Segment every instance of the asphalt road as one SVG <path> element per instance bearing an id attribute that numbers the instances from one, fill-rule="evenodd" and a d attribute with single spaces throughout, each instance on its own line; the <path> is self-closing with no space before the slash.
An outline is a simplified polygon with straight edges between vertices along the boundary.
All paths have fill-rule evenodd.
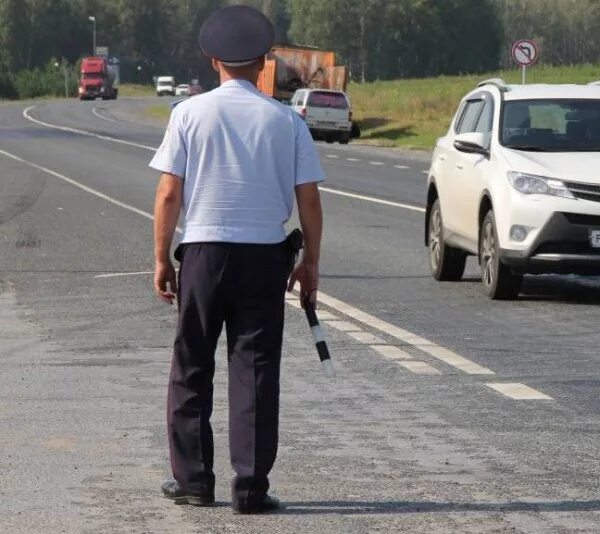
<path id="1" fill-rule="evenodd" d="M 275 492 L 288 506 L 278 515 L 247 518 L 234 517 L 228 509 L 230 469 L 227 458 L 224 356 L 218 371 L 215 419 L 219 508 L 208 510 L 175 506 L 160 497 L 159 484 L 169 474 L 164 431 L 164 397 L 176 313 L 151 295 L 151 211 L 157 176 L 146 167 L 163 129 L 138 114 L 150 101 L 123 98 L 117 102 L 47 102 L 0 104 L 0 474 L 0 529 L 13 533 L 54 532 L 215 532 L 365 533 L 370 532 L 499 532 L 534 533 L 600 532 L 599 406 L 600 280 L 550 276 L 526 278 L 524 295 L 517 302 L 490 302 L 482 295 L 474 262 L 462 283 L 436 283 L 429 275 L 423 240 L 423 208 L 428 161 L 424 155 L 355 146 L 318 145 L 328 179 L 322 191 L 326 222 L 322 268 L 322 311 L 339 375 L 334 384 L 322 376 L 302 314 L 293 299 L 288 307 L 283 374 L 281 449 L 272 480 Z"/>

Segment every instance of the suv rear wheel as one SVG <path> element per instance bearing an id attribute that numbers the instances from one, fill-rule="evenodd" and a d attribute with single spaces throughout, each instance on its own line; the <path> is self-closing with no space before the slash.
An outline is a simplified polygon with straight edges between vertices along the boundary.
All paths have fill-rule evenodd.
<path id="1" fill-rule="evenodd" d="M 481 227 L 480 234 L 479 256 L 482 276 L 482 282 L 485 293 L 492 299 L 496 300 L 505 299 L 503 300 L 514 299 L 519 295 L 522 282 L 522 275 L 512 273 L 509 267 L 503 264 L 500 260 L 499 246 L 495 221 L 494 214 L 491 209 L 485 216 Z"/>
<path id="2" fill-rule="evenodd" d="M 461 279 L 465 270 L 466 258 L 466 254 L 461 250 L 451 247 L 444 242 L 443 233 L 443 222 L 439 200 L 440 199 L 436 199 L 431 209 L 428 228 L 430 265 L 431 271 L 434 278 L 439 281 L 457 281 Z"/>

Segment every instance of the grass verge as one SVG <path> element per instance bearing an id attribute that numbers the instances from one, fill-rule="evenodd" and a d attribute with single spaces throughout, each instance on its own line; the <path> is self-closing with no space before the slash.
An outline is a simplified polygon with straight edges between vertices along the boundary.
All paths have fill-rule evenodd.
<path id="1" fill-rule="evenodd" d="M 132 97 L 142 97 L 155 96 L 156 92 L 155 88 L 150 85 L 128 84 L 120 84 L 119 87 L 119 96 Z"/>
<path id="2" fill-rule="evenodd" d="M 514 70 L 476 75 L 388 81 L 363 84 L 352 83 L 349 88 L 355 119 L 359 122 L 362 132 L 360 142 L 382 146 L 393 146 L 409 148 L 432 149 L 436 139 L 445 133 L 462 97 L 484 79 L 498 77 L 502 78 L 508 83 L 521 83 L 521 70 Z M 528 70 L 527 83 L 587 83 L 600 78 L 600 65 L 582 65 L 569 67 L 536 66 Z"/>

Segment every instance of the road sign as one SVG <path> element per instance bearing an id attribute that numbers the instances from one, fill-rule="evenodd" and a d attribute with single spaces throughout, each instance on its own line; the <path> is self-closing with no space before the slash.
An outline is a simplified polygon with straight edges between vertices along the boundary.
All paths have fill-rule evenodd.
<path id="1" fill-rule="evenodd" d="M 512 56 L 514 60 L 522 69 L 522 83 L 525 84 L 526 78 L 526 69 L 536 63 L 539 57 L 539 51 L 535 41 L 524 39 L 515 42 L 512 47 Z"/>
<path id="2" fill-rule="evenodd" d="M 109 48 L 105 46 L 97 46 L 96 49 L 96 56 L 103 57 L 108 57 L 109 53 Z"/>
<path id="3" fill-rule="evenodd" d="M 520 65 L 526 67 L 531 66 L 537 62 L 539 55 L 536 43 L 530 40 L 519 40 L 513 44 L 512 51 L 512 56 L 515 62 Z"/>

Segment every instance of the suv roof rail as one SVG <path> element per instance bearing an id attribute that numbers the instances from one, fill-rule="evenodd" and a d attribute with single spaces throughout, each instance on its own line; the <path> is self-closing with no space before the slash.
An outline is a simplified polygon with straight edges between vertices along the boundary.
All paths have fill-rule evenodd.
<path id="1" fill-rule="evenodd" d="M 487 85 L 491 85 L 497 87 L 500 91 L 504 92 L 508 92 L 510 90 L 508 86 L 504 80 L 500 78 L 490 78 L 492 79 L 487 79 L 483 81 L 478 84 L 478 87 L 483 87 Z"/>

